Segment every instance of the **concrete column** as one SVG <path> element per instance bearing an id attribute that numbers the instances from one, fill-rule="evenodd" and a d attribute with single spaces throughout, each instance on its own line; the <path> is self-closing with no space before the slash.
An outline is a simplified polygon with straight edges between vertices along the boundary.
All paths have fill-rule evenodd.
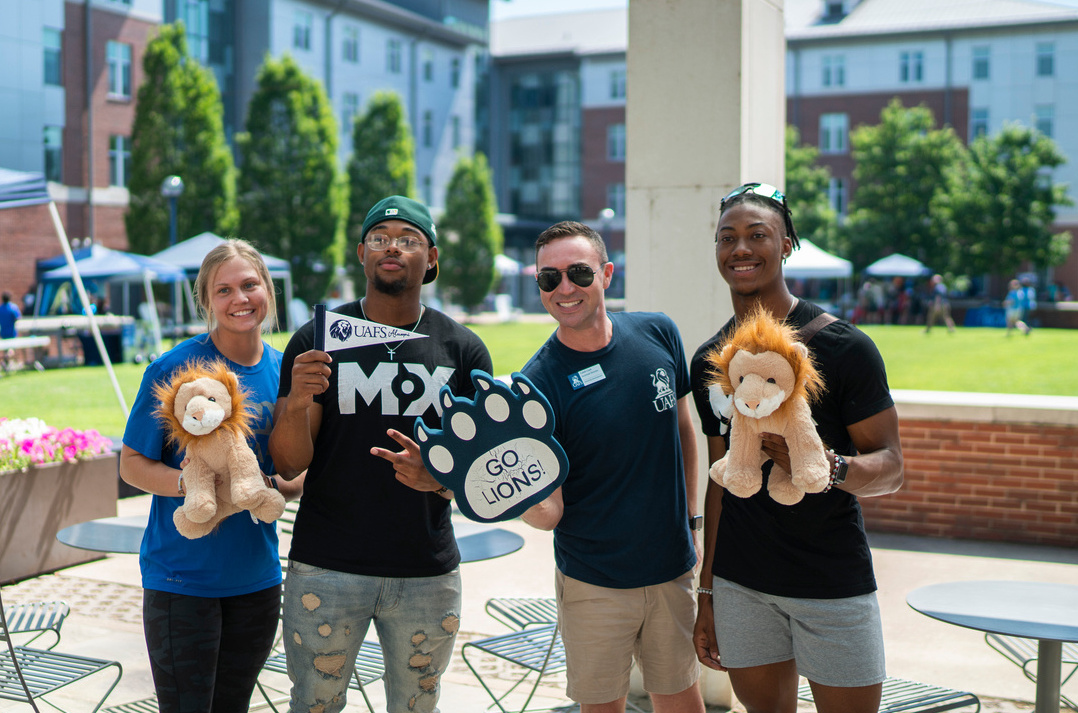
<path id="1" fill-rule="evenodd" d="M 728 289 L 716 271 L 714 237 L 721 199 L 734 187 L 751 180 L 784 186 L 785 50 L 782 0 L 632 0 L 629 5 L 629 40 L 627 60 L 626 273 L 626 301 L 628 310 L 664 311 L 678 323 L 689 356 L 733 315 Z M 701 682 L 707 704 L 731 706 L 731 694 L 726 676 L 706 670 Z M 707 477 L 706 442 L 700 439 L 700 508 Z"/>

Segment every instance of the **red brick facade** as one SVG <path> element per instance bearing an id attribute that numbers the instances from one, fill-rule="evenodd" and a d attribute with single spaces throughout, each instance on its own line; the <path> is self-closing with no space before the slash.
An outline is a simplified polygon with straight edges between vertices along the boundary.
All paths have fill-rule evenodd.
<path id="1" fill-rule="evenodd" d="M 585 220 L 593 221 L 607 205 L 607 186 L 613 184 L 625 184 L 625 160 L 611 161 L 607 155 L 607 130 L 610 125 L 625 124 L 625 110 L 623 106 L 615 107 L 587 109 L 582 112 L 581 159 L 581 213 Z M 604 235 L 609 251 L 624 251 L 624 230 L 607 229 Z"/>
<path id="2" fill-rule="evenodd" d="M 886 496 L 861 499 L 866 526 L 871 531 L 1068 547 L 1078 546 L 1078 426 L 901 418 L 900 427 L 905 463 L 905 484 L 899 492 Z"/>

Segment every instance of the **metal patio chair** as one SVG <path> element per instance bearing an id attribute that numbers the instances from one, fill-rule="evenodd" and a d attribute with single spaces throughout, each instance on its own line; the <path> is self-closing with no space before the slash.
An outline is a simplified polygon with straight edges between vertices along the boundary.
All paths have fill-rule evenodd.
<path id="1" fill-rule="evenodd" d="M 26 647 L 45 634 L 50 634 L 56 638 L 45 649 L 52 650 L 60 641 L 62 624 L 70 612 L 69 604 L 61 601 L 50 601 L 48 602 L 39 602 L 21 603 L 8 606 L 5 611 L 8 634 L 12 636 L 23 634 L 35 634 L 19 644 Z"/>
<path id="2" fill-rule="evenodd" d="M 985 635 L 985 642 L 1009 661 L 1018 666 L 1029 680 L 1035 683 L 1038 654 L 1038 644 L 1036 640 L 1012 636 L 989 633 Z M 1078 670 L 1078 643 L 1062 643 L 1062 657 L 1061 686 L 1071 679 Z M 1078 703 L 1061 694 L 1060 701 L 1074 711 L 1078 711 Z"/>
<path id="3" fill-rule="evenodd" d="M 101 708 L 105 700 L 117 685 L 122 675 L 122 665 L 118 662 L 61 653 L 51 650 L 16 646 L 11 640 L 7 617 L 5 613 L 2 598 L 0 598 L 0 698 L 28 703 L 37 711 L 36 700 L 40 700 L 59 710 L 63 710 L 45 698 L 49 694 L 110 668 L 116 668 L 115 679 L 93 709 L 95 713 Z"/>
<path id="4" fill-rule="evenodd" d="M 556 600 L 552 598 L 492 598 L 485 604 L 485 609 L 491 617 L 510 628 L 516 630 L 521 630 L 534 625 L 557 623 L 558 618 Z"/>
<path id="5" fill-rule="evenodd" d="M 878 713 L 933 713 L 958 709 L 973 706 L 973 713 L 980 711 L 980 699 L 974 694 L 923 683 L 888 677 L 883 684 L 883 692 Z M 798 699 L 813 702 L 812 690 L 807 682 L 799 686 Z"/>

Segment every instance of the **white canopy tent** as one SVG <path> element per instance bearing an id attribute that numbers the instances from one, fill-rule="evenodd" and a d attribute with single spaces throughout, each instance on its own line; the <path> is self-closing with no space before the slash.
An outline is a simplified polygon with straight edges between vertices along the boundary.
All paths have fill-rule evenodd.
<path id="1" fill-rule="evenodd" d="M 785 263 L 783 273 L 786 278 L 802 279 L 825 278 L 847 278 L 851 277 L 853 270 L 851 262 L 823 250 L 807 239 L 800 239 L 800 247 L 794 250 Z"/>
<path id="2" fill-rule="evenodd" d="M 204 257 L 214 248 L 223 243 L 225 239 L 211 232 L 204 232 L 156 253 L 151 257 L 155 259 L 183 269 L 187 275 L 187 279 L 182 283 L 189 312 L 193 316 L 196 312 L 191 285 L 199 270 Z M 292 299 L 293 287 L 290 266 L 286 260 L 262 253 L 262 257 L 273 280 L 282 280 L 284 285 L 284 304 L 289 305 Z M 291 331 L 295 329 L 291 311 L 286 309 L 287 328 Z"/>
<path id="3" fill-rule="evenodd" d="M 894 253 L 871 263 L 865 270 L 866 274 L 879 277 L 918 277 L 927 275 L 931 273 L 931 269 L 916 259 L 898 253 Z"/>
<path id="4" fill-rule="evenodd" d="M 0 168 L 0 209 L 47 204 L 50 216 L 68 265 L 71 270 L 71 278 L 82 304 L 86 305 L 90 304 L 82 279 L 77 267 L 66 233 L 55 205 L 48 192 L 43 174 L 19 172 Z M 130 413 L 120 388 L 109 356 L 104 344 L 96 317 L 90 309 L 86 313 L 94 340 L 112 383 L 114 391 L 126 419 Z"/>

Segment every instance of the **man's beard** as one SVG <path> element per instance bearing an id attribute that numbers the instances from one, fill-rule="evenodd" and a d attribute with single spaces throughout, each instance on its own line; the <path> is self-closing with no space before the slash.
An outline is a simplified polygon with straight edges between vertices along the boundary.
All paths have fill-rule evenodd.
<path id="1" fill-rule="evenodd" d="M 407 286 L 407 277 L 402 277 L 392 280 L 388 280 L 376 274 L 371 282 L 376 291 L 389 296 L 396 296 L 402 294 L 405 290 Z"/>

